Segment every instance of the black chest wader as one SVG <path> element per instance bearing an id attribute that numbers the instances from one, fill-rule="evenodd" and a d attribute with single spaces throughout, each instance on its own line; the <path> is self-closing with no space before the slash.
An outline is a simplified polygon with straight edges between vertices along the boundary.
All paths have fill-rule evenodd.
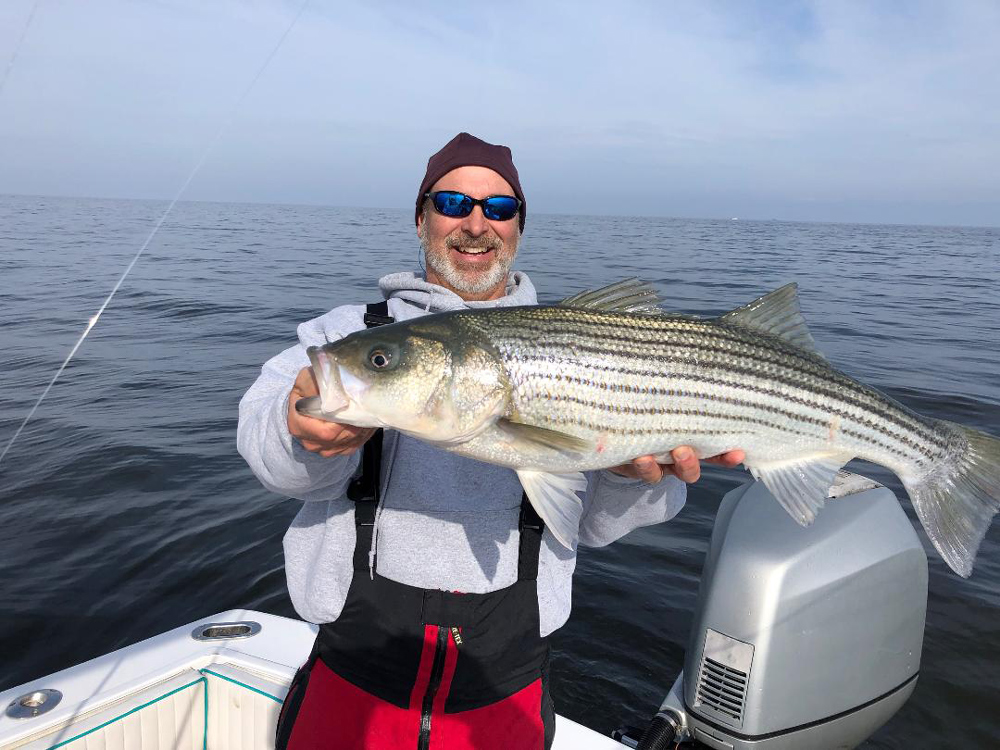
<path id="1" fill-rule="evenodd" d="M 496 750 L 548 749 L 553 741 L 555 716 L 548 685 L 548 642 L 540 636 L 536 577 L 543 524 L 524 496 L 520 509 L 518 574 L 515 584 L 487 594 L 466 594 L 413 587 L 384 578 L 375 572 L 376 560 L 369 561 L 378 497 L 383 432 L 379 431 L 365 444 L 361 476 L 351 482 L 347 496 L 355 502 L 356 543 L 353 560 L 354 574 L 341 615 L 335 622 L 321 625 L 312 653 L 293 681 L 279 715 L 275 750 L 314 750 L 338 748 L 442 750 Z M 369 327 L 391 322 L 385 303 L 369 306 L 365 321 Z"/>

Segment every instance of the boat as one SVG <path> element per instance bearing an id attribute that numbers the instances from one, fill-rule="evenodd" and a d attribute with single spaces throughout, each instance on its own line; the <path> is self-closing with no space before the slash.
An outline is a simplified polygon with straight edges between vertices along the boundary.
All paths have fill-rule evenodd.
<path id="1" fill-rule="evenodd" d="M 677 746 L 731 750 L 808 748 L 815 750 L 855 747 L 886 723 L 912 693 L 918 676 L 927 600 L 927 558 L 914 530 L 893 493 L 870 479 L 842 471 L 831 489 L 825 509 L 810 528 L 800 529 L 761 483 L 751 481 L 727 493 L 719 507 L 703 574 L 684 668 L 646 728 L 623 727 L 609 737 L 558 715 L 553 750 L 663 750 Z M 231 609 L 0 693 L 0 748 L 26 750 L 268 750 L 273 747 L 277 716 L 296 669 L 305 661 L 315 637 L 316 625 L 256 611 Z"/>

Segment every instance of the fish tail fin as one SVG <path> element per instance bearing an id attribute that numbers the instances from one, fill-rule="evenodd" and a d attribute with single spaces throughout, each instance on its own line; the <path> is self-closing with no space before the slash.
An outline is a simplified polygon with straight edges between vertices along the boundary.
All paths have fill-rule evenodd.
<path id="1" fill-rule="evenodd" d="M 993 517 L 1000 509 L 1000 439 L 954 423 L 941 421 L 940 425 L 955 437 L 954 447 L 947 458 L 923 477 L 904 483 L 917 514 L 931 541 L 942 557 L 955 572 L 966 578 L 971 575 L 974 559 Z"/>

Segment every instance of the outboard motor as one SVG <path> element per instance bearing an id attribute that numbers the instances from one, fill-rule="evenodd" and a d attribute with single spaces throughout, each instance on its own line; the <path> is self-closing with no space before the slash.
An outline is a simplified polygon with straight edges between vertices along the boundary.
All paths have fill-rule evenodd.
<path id="1" fill-rule="evenodd" d="M 915 532 L 893 493 L 871 480 L 841 471 L 824 508 L 810 528 L 800 528 L 760 483 L 749 483 L 728 493 L 721 503 L 702 577 L 698 605 L 683 670 L 642 739 L 616 734 L 625 745 L 653 750 L 692 740 L 718 750 L 852 749 L 866 739 L 898 710 L 914 690 L 919 667 L 927 600 L 927 559 Z"/>

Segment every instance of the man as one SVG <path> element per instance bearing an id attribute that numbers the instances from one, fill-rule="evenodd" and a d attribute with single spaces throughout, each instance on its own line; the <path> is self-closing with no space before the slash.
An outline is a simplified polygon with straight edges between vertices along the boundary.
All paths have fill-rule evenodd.
<path id="1" fill-rule="evenodd" d="M 240 404 L 239 449 L 263 484 L 272 490 L 306 501 L 284 539 L 288 588 L 299 615 L 322 626 L 313 653 L 298 674 L 282 709 L 277 748 L 445 748 L 510 749 L 550 747 L 554 730 L 554 713 L 548 690 L 548 636 L 568 619 L 576 551 L 564 548 L 550 534 L 527 503 L 514 471 L 455 455 L 405 435 L 319 421 L 296 413 L 295 401 L 317 393 L 304 349 L 374 324 L 459 308 L 536 304 L 535 290 L 525 273 L 511 271 L 526 217 L 526 203 L 509 150 L 461 133 L 431 158 L 416 200 L 415 222 L 426 261 L 426 274 L 396 273 L 379 280 L 387 304 L 381 311 L 344 305 L 298 328 L 300 343 L 269 361 Z M 637 527 L 671 519 L 685 503 L 684 482 L 697 480 L 700 466 L 691 449 L 675 449 L 673 466 L 660 465 L 647 455 L 619 468 L 589 474 L 579 538 L 582 545 L 604 546 Z M 365 472 L 351 484 L 364 445 Z M 743 457 L 733 452 L 717 462 L 735 466 Z"/>

